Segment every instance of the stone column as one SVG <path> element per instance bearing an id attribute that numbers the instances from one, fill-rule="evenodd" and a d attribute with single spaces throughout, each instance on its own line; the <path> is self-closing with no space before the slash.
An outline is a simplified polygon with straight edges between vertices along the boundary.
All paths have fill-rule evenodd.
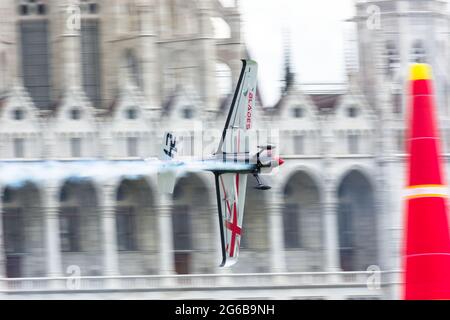
<path id="1" fill-rule="evenodd" d="M 47 275 L 49 277 L 54 277 L 63 276 L 62 263 L 60 239 L 59 209 L 59 187 L 57 183 L 49 183 L 45 188 L 44 193 L 42 210 L 44 211 L 43 214 L 45 220 L 46 232 L 45 238 L 46 242 L 45 249 L 46 247 Z"/>
<path id="2" fill-rule="evenodd" d="M 324 182 L 323 187 L 323 195 L 322 200 L 324 216 L 323 215 L 324 239 L 324 253 L 325 271 L 332 272 L 341 271 L 340 264 L 340 260 L 338 227 L 338 204 L 336 182 L 333 176 L 333 155 L 336 142 L 335 137 L 331 129 L 333 127 L 330 124 L 333 119 L 326 116 L 320 120 L 322 135 L 321 152 L 323 156 L 322 164 L 324 169 L 323 172 L 323 178 Z"/>
<path id="3" fill-rule="evenodd" d="M 163 275 L 169 275 L 174 274 L 175 270 L 174 258 L 173 251 L 173 241 L 172 218 L 172 201 L 170 195 L 166 195 L 162 194 L 160 197 L 160 201 L 158 209 L 159 242 L 159 252 L 160 268 L 159 273 Z"/>
<path id="4" fill-rule="evenodd" d="M 284 237 L 283 218 L 282 214 L 283 208 L 283 196 L 280 190 L 273 188 L 275 189 L 270 190 L 271 196 L 269 199 L 268 206 L 269 222 L 271 253 L 271 266 L 272 272 L 286 272 L 286 266 L 284 246 Z"/>
<path id="5" fill-rule="evenodd" d="M 324 225 L 325 259 L 325 270 L 331 272 L 340 271 L 339 241 L 338 230 L 338 217 L 337 206 L 338 202 L 334 186 L 334 182 L 329 178 L 325 185 L 324 200 Z"/>
<path id="6" fill-rule="evenodd" d="M 110 183 L 107 183 L 102 186 L 100 197 L 102 229 L 103 241 L 103 274 L 106 276 L 110 276 L 119 275 L 119 268 L 117 244 L 116 220 L 115 213 L 115 194 L 116 189 L 114 184 Z"/>

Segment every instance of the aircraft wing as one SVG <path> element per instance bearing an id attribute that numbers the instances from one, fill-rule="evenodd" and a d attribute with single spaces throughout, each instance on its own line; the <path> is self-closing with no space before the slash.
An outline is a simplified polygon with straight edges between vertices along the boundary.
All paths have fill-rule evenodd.
<path id="1" fill-rule="evenodd" d="M 235 162 L 238 163 L 238 158 L 240 163 L 245 159 L 245 163 L 249 163 L 249 155 L 250 149 L 249 138 L 246 132 L 252 128 L 252 117 L 254 109 L 256 97 L 257 71 L 258 67 L 256 62 L 249 60 L 243 60 L 243 64 L 240 75 L 227 118 L 216 155 L 223 157 L 223 161 Z M 228 172 L 215 173 L 221 239 L 222 253 L 222 261 L 221 266 L 230 266 L 236 263 L 238 257 L 241 238 L 245 201 L 247 178 L 247 174 Z"/>
<path id="2" fill-rule="evenodd" d="M 252 117 L 254 110 L 256 96 L 257 74 L 258 66 L 256 62 L 249 60 L 242 60 L 243 64 L 238 82 L 222 134 L 218 149 L 216 154 L 248 154 L 250 147 L 245 132 L 246 131 L 252 128 Z"/>
<path id="3" fill-rule="evenodd" d="M 241 238 L 246 191 L 247 178 L 247 174 L 231 173 L 225 173 L 223 174 L 216 174 L 215 178 L 219 211 L 219 217 L 221 241 L 222 253 L 222 260 L 221 267 L 227 267 L 236 263 L 238 258 Z"/>

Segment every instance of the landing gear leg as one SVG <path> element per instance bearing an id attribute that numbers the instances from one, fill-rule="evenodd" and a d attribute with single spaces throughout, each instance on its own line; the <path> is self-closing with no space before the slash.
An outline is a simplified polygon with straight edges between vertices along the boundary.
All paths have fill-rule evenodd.
<path id="1" fill-rule="evenodd" d="M 255 173 L 253 173 L 253 177 L 254 176 L 256 180 L 258 185 L 255 188 L 259 190 L 267 190 L 271 189 L 271 187 L 263 183 L 262 179 L 260 178 L 259 174 Z"/>

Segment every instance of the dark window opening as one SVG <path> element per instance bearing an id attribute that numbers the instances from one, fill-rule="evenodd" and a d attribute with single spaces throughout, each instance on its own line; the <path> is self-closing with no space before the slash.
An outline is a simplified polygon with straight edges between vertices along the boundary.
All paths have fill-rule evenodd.
<path id="1" fill-rule="evenodd" d="M 77 108 L 75 108 L 70 111 L 70 118 L 73 120 L 77 120 L 81 119 L 81 110 Z"/>
<path id="2" fill-rule="evenodd" d="M 340 251 L 341 261 L 341 266 L 344 271 L 351 271 L 354 264 L 354 251 L 353 236 L 354 238 L 352 223 L 352 213 L 351 206 L 345 203 L 341 203 L 338 209 L 338 216 L 340 229 L 339 240 Z"/>
<path id="3" fill-rule="evenodd" d="M 3 208 L 3 227 L 5 246 L 5 250 L 6 254 L 17 254 L 24 253 L 24 227 L 23 212 L 22 208 Z"/>
<path id="4" fill-rule="evenodd" d="M 126 110 L 126 118 L 132 120 L 133 120 L 137 119 L 138 115 L 137 109 L 135 108 L 130 108 Z"/>
<path id="5" fill-rule="evenodd" d="M 284 236 L 285 248 L 301 248 L 301 243 L 299 235 L 299 205 L 295 203 L 296 204 L 286 204 L 284 211 L 283 217 L 284 229 Z"/>
<path id="6" fill-rule="evenodd" d="M 20 27 L 22 56 L 21 58 L 24 84 L 34 103 L 39 108 L 49 108 L 51 103 L 50 92 L 51 73 L 50 70 L 50 54 L 49 43 L 48 24 L 47 20 L 31 20 L 29 21 L 20 21 Z"/>
<path id="7" fill-rule="evenodd" d="M 78 207 L 62 207 L 60 215 L 60 227 L 61 249 L 64 252 L 81 252 L 80 239 L 80 215 Z"/>
<path id="8" fill-rule="evenodd" d="M 25 111 L 22 109 L 18 108 L 18 109 L 13 110 L 13 116 L 14 120 L 23 120 L 25 117 Z"/>
<path id="9" fill-rule="evenodd" d="M 45 4 L 38 4 L 37 9 L 38 14 L 41 15 L 45 15 L 46 13 L 46 8 Z"/>
<path id="10" fill-rule="evenodd" d="M 190 108 L 187 108 L 183 109 L 183 118 L 186 119 L 192 119 L 193 117 L 193 110 Z"/>
<path id="11" fill-rule="evenodd" d="M 19 7 L 19 11 L 20 15 L 28 15 L 28 6 L 26 5 L 20 5 Z"/>
<path id="12" fill-rule="evenodd" d="M 81 24 L 81 30 L 80 34 L 81 38 L 81 57 L 83 81 L 83 88 L 92 104 L 96 107 L 101 106 L 101 75 L 100 52 L 100 36 L 99 34 L 100 24 L 97 20 L 87 19 L 82 19 Z"/>
<path id="13" fill-rule="evenodd" d="M 353 118 L 357 117 L 358 113 L 358 112 L 357 108 L 353 107 L 349 107 L 347 110 L 348 117 Z"/>
<path id="14" fill-rule="evenodd" d="M 304 112 L 303 108 L 294 108 L 293 110 L 294 118 L 302 118 L 304 116 Z"/>
<path id="15" fill-rule="evenodd" d="M 92 14 L 96 14 L 98 11 L 98 4 L 94 3 L 90 3 L 89 6 L 89 12 Z"/>
<path id="16" fill-rule="evenodd" d="M 174 208 L 173 220 L 173 226 L 174 250 L 192 250 L 191 231 L 191 221 L 188 207 L 179 205 Z"/>
<path id="17" fill-rule="evenodd" d="M 136 217 L 135 208 L 130 206 L 124 207 L 118 207 L 116 210 L 116 223 L 117 233 L 118 251 L 133 251 L 137 250 L 137 245 L 135 236 L 136 234 Z"/>

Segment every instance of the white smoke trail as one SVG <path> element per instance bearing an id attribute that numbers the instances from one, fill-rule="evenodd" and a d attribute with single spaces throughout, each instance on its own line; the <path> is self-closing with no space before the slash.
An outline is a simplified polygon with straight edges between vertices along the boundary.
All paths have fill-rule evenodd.
<path id="1" fill-rule="evenodd" d="M 196 172 L 219 169 L 226 170 L 236 170 L 248 168 L 249 165 L 238 163 L 226 163 L 219 161 L 177 161 L 165 162 L 154 159 L 146 160 L 120 160 L 116 161 L 96 160 L 64 161 L 35 161 L 25 162 L 13 161 L 10 162 L 6 161 L 0 162 L 0 180 L 3 185 L 7 185 L 18 188 L 27 182 L 33 182 L 38 184 L 42 184 L 48 181 L 59 181 L 69 179 L 91 179 L 100 182 L 121 178 L 134 179 L 144 176 L 150 176 L 157 173 L 160 170 L 176 170 L 178 176 L 182 176 L 190 172 Z"/>

